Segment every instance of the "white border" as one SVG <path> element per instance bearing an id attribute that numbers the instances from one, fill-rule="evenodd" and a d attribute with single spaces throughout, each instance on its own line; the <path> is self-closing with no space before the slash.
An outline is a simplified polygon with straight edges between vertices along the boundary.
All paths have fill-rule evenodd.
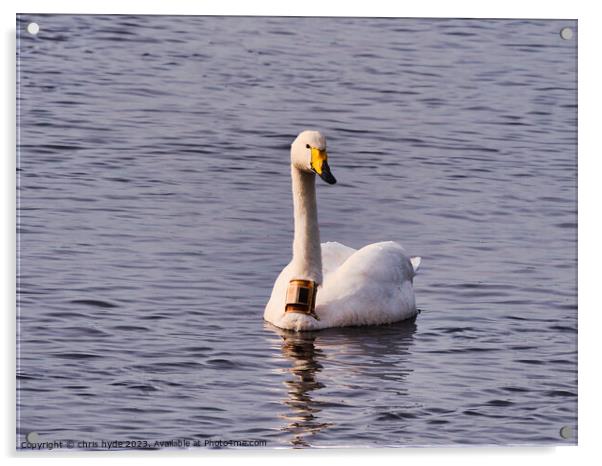
<path id="1" fill-rule="evenodd" d="M 294 3 L 258 0 L 249 1 L 149 0 L 139 2 L 122 0 L 87 1 L 45 0 L 0 1 L 3 39 L 2 56 L 2 85 L 3 119 L 0 129 L 4 146 L 1 189 L 2 249 L 2 275 L 0 293 L 3 299 L 5 324 L 3 368 L 5 379 L 2 390 L 5 416 L 1 436 L 4 455 L 10 463 L 19 459 L 19 464 L 29 464 L 36 459 L 34 454 L 14 453 L 15 389 L 14 375 L 15 363 L 15 233 L 15 14 L 19 12 L 177 14 L 210 14 L 314 16 L 488 17 L 520 17 L 578 19 L 579 55 L 579 447 L 537 448 L 488 448 L 296 451 L 281 451 L 179 452 L 120 453 L 113 456 L 124 462 L 163 464 L 171 455 L 184 462 L 215 461 L 273 464 L 311 462 L 323 460 L 358 464 L 374 460 L 388 464 L 409 461 L 416 464 L 436 460 L 451 465 L 481 464 L 487 460 L 488 466 L 518 461 L 549 466 L 592 463 L 600 454 L 597 448 L 600 417 L 600 336 L 601 322 L 597 291 L 600 277 L 599 266 L 602 262 L 599 245 L 602 234 L 600 227 L 601 209 L 598 199 L 602 199 L 599 181 L 602 155 L 598 134 L 602 131 L 600 87 L 602 82 L 600 51 L 600 20 L 593 1 L 544 1 L 509 0 L 493 2 L 468 0 L 396 2 L 383 0 L 332 2 L 309 0 Z M 85 462 L 96 464 L 107 459 L 107 453 L 52 453 L 43 455 L 45 462 Z"/>
<path id="2" fill-rule="evenodd" d="M 472 0 L 445 1 L 441 0 L 425 0 L 413 2 L 395 2 L 383 0 L 360 1 L 350 0 L 345 2 L 320 0 L 306 0 L 294 2 L 283 2 L 264 0 L 255 0 L 251 2 L 226 0 L 221 1 L 159 0 L 147 0 L 143 2 L 116 0 L 78 2 L 74 0 L 63 0 L 43 1 L 23 0 L 18 3 L 18 12 L 41 13 L 97 13 L 146 14 L 192 14 L 215 15 L 275 15 L 298 16 L 381 16 L 414 17 L 495 17 L 499 18 L 514 17 L 551 18 L 572 19 L 581 9 L 577 0 L 573 2 L 550 0 L 545 3 L 521 0 L 506 0 L 502 2 L 483 2 Z"/>

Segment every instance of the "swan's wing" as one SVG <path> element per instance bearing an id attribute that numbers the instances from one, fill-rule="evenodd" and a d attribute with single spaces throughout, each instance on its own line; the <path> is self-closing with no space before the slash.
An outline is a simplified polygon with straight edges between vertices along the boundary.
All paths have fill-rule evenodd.
<path id="1" fill-rule="evenodd" d="M 361 248 L 349 257 L 342 268 L 350 275 L 358 275 L 361 281 L 366 281 L 368 277 L 376 281 L 392 281 L 398 283 L 413 278 L 415 271 L 410 259 L 405 250 L 400 244 L 390 241 L 374 243 Z"/>
<path id="2" fill-rule="evenodd" d="M 331 275 L 326 277 L 322 292 L 318 291 L 317 304 L 322 306 L 333 325 L 362 325 L 391 322 L 408 318 L 415 314 L 415 304 L 412 281 L 415 272 L 409 256 L 399 244 L 392 242 L 383 242 L 368 245 L 351 254 L 343 264 Z"/>
<path id="3" fill-rule="evenodd" d="M 337 242 L 329 242 L 321 244 L 322 254 L 322 258 L 323 276 L 325 277 L 337 270 L 350 256 L 356 252 L 356 250 Z"/>

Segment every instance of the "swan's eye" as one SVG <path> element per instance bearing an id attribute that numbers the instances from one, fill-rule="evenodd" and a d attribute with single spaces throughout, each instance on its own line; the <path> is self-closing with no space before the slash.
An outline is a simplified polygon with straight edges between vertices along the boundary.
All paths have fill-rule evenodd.
<path id="1" fill-rule="evenodd" d="M 309 149 L 310 149 L 310 145 L 308 144 L 306 144 L 306 148 Z"/>

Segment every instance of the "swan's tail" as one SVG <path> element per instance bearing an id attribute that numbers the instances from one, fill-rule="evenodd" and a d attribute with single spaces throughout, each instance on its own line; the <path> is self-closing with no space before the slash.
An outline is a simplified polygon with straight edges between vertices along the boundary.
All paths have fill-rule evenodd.
<path id="1" fill-rule="evenodd" d="M 420 266 L 422 260 L 421 257 L 417 256 L 410 258 L 411 263 L 415 274 L 418 270 Z"/>

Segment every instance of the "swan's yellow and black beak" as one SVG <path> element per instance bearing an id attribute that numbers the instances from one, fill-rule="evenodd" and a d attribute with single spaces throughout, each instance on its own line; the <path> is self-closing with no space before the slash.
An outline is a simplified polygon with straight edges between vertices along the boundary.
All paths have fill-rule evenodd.
<path id="1" fill-rule="evenodd" d="M 329 184 L 336 184 L 336 179 L 332 174 L 329 167 L 327 160 L 327 151 L 311 147 L 311 166 L 312 170 L 320 176 L 323 180 Z"/>

